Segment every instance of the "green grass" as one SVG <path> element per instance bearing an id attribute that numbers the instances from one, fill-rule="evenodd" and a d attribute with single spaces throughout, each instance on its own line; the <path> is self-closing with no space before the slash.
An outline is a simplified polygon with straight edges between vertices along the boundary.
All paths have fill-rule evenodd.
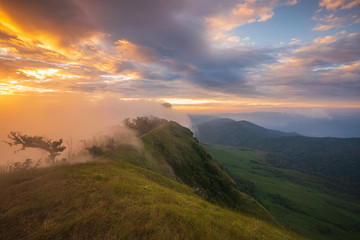
<path id="1" fill-rule="evenodd" d="M 205 145 L 209 151 L 223 166 L 226 171 L 234 178 L 237 183 L 239 188 L 252 196 L 265 206 L 276 219 L 287 228 L 313 239 L 360 239 L 360 203 L 332 193 L 323 186 L 323 180 L 294 170 L 278 168 L 274 167 L 265 161 L 265 154 L 260 152 L 242 150 L 230 147 L 220 146 Z"/>
<path id="2" fill-rule="evenodd" d="M 221 206 L 237 210 L 250 216 L 254 216 L 262 220 L 265 220 L 272 224 L 279 225 L 278 223 L 264 207 L 252 198 L 236 189 L 234 180 L 229 177 L 221 168 L 220 164 L 202 147 L 192 135 L 191 131 L 181 126 L 175 122 L 168 122 L 140 137 L 144 144 L 145 151 L 150 158 L 147 162 L 157 162 L 158 169 L 153 168 L 156 164 L 150 169 L 166 176 L 163 171 L 159 171 L 164 164 L 162 163 L 167 163 L 167 168 L 163 166 L 163 169 L 171 168 L 171 172 L 175 175 L 176 180 L 198 190 L 198 194 L 204 199 Z"/>
<path id="3" fill-rule="evenodd" d="M 220 207 L 205 201 L 193 193 L 190 187 L 171 180 L 157 173 L 141 168 L 117 158 L 112 160 L 106 159 L 81 164 L 58 166 L 42 169 L 26 170 L 13 173 L 0 175 L 0 239 L 4 240 L 17 239 L 78 239 L 157 239 L 303 239 L 296 235 L 286 231 L 282 228 Z"/>

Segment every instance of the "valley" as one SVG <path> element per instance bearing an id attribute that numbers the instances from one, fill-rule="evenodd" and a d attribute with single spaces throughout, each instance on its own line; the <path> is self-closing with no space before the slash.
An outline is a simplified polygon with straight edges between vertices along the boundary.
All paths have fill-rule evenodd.
<path id="1" fill-rule="evenodd" d="M 287 228 L 297 232 L 312 239 L 357 239 L 360 235 L 360 202 L 348 196 L 347 198 L 342 195 L 335 194 L 323 186 L 323 179 L 295 170 L 275 167 L 265 160 L 266 153 L 257 151 L 240 149 L 239 148 L 214 145 L 204 145 L 209 151 L 223 166 L 225 170 L 236 182 L 239 189 L 253 197 L 258 201 L 282 224 Z"/>

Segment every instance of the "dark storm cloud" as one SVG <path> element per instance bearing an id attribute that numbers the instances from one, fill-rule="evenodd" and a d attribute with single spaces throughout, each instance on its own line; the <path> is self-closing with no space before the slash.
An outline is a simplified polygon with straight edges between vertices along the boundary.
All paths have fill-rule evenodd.
<path id="1" fill-rule="evenodd" d="M 167 1 L 161 0 L 145 1 L 141 0 L 125 1 L 106 0 L 102 1 L 93 0 L 87 1 L 77 0 L 80 6 L 93 16 L 104 31 L 111 33 L 112 40 L 125 39 L 133 43 L 153 48 L 164 58 L 158 62 L 162 66 L 169 66 L 169 69 L 164 69 L 164 73 L 151 72 L 144 73 L 145 77 L 151 79 L 166 80 L 183 79 L 191 81 L 204 87 L 214 87 L 227 84 L 240 86 L 244 81 L 242 74 L 249 68 L 256 67 L 273 59 L 268 50 L 256 49 L 210 49 L 208 36 L 206 30 L 205 18 L 217 12 L 227 11 L 239 1 L 190 1 L 177 0 Z M 173 61 L 170 65 L 168 59 Z"/>
<path id="2" fill-rule="evenodd" d="M 182 20 L 178 17 L 184 10 L 185 12 L 189 1 L 173 1 L 156 0 L 148 1 L 140 0 L 126 1 L 106 0 L 102 1 L 96 0 L 77 0 L 81 6 L 93 16 L 97 22 L 106 32 L 111 33 L 112 40 L 125 39 L 137 44 L 158 48 L 164 51 L 169 51 L 174 48 L 191 49 L 197 46 L 201 46 L 201 31 L 202 25 L 195 23 L 191 24 Z"/>
<path id="3" fill-rule="evenodd" d="M 271 63 L 275 61 L 275 59 L 272 55 L 274 51 L 270 49 L 236 48 L 232 48 L 228 49 L 220 49 L 214 52 L 208 58 L 204 58 L 203 60 L 196 63 L 198 70 L 188 76 L 192 81 L 205 87 L 228 93 L 239 94 L 243 95 L 246 94 L 254 94 L 255 88 L 248 84 L 248 80 L 245 76 L 247 72 L 266 63 Z"/>

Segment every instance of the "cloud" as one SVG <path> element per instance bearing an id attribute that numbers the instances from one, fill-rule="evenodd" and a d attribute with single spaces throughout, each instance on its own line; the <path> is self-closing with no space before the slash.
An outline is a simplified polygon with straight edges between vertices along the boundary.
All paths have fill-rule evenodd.
<path id="1" fill-rule="evenodd" d="M 11 87 L 11 93 L 16 90 L 8 81 L 17 81 L 18 91 L 43 88 L 47 90 L 55 89 L 61 91 L 86 91 L 103 90 L 107 91 L 114 87 L 121 91 L 135 91 L 139 83 L 152 80 L 159 82 L 152 87 L 168 85 L 160 81 L 172 81 L 191 74 L 197 68 L 193 62 L 200 62 L 208 57 L 207 46 L 202 29 L 204 27 L 194 13 L 190 13 L 190 18 L 185 17 L 190 11 L 198 11 L 200 17 L 213 12 L 212 5 L 206 9 L 200 7 L 205 1 L 188 2 L 182 1 L 172 1 L 165 4 L 161 1 L 139 1 L 129 2 L 108 0 L 104 2 L 95 0 L 85 1 L 80 0 L 72 1 L 46 1 L 42 0 L 24 1 L 1 1 L 2 20 L 7 24 L 0 26 L 1 33 L 0 46 L 2 50 L 2 61 L 9 67 L 1 69 L 7 80 L 2 82 L 3 91 Z M 166 69 L 171 61 L 178 66 L 192 66 L 187 70 L 178 70 L 173 63 L 170 69 Z M 102 76 L 117 76 L 110 79 Z M 225 6 L 233 5 L 230 0 Z M 74 76 L 71 80 L 66 76 Z M 144 8 L 139 8 L 140 3 Z"/>
<path id="2" fill-rule="evenodd" d="M 238 28 L 246 24 L 256 23 L 255 27 L 273 18 L 277 8 L 297 4 L 297 0 L 248 0 L 244 1 L 230 0 L 215 3 L 211 0 L 176 0 L 170 1 L 156 0 L 150 1 L 140 0 L 128 1 L 106 0 L 56 0 L 52 1 L 38 0 L 29 1 L 21 0 L 0 0 L 0 16 L 2 21 L 0 27 L 0 94 L 30 94 L 46 92 L 60 94 L 66 92 L 80 93 L 112 92 L 123 98 L 146 98 L 150 99 L 175 97 L 180 98 L 209 98 L 219 96 L 271 97 L 275 98 L 279 95 L 290 98 L 292 94 L 299 98 L 314 95 L 317 89 L 328 97 L 333 89 L 338 89 L 336 95 L 345 96 L 347 88 L 352 98 L 357 88 L 355 83 L 358 79 L 357 68 L 359 41 L 357 36 L 341 34 L 316 38 L 312 44 L 298 46 L 299 39 L 293 38 L 290 45 L 283 44 L 281 48 L 263 48 L 255 46 L 249 34 L 239 35 Z M 313 30 L 322 30 L 348 26 L 357 22 L 359 18 L 354 12 L 341 14 L 327 14 L 324 4 L 323 11 L 313 18 L 318 23 Z M 353 1 L 349 1 L 333 9 L 349 8 Z M 339 81 L 343 81 L 345 85 L 335 84 L 336 74 Z"/>
<path id="3" fill-rule="evenodd" d="M 251 23 L 256 21 L 259 22 L 266 21 L 271 18 L 274 14 L 272 7 L 264 5 L 259 5 L 254 1 L 246 1 L 245 3 L 236 5 L 236 7 L 230 11 L 231 12 L 225 15 L 220 15 L 208 18 L 206 20 L 210 28 L 215 29 L 221 29 L 227 31 L 231 30 L 236 27 L 240 26 L 247 23 Z"/>
<path id="4" fill-rule="evenodd" d="M 267 1 L 247 0 L 243 3 L 237 4 L 229 10 L 216 15 L 205 19 L 210 28 L 215 29 L 221 29 L 224 31 L 228 31 L 240 26 L 248 23 L 259 22 L 263 22 L 268 20 L 273 17 L 274 13 L 274 8 L 284 5 L 293 5 L 297 4 L 297 0 L 291 0 L 285 1 L 277 0 Z"/>
<path id="5" fill-rule="evenodd" d="M 79 7 L 70 0 L 54 0 L 50 1 L 44 0 L 36 0 L 32 1 L 22 0 L 3 0 L 0 4 L 0 8 L 2 12 L 2 17 L 3 25 L 8 26 L 14 32 L 22 35 L 23 38 L 29 38 L 36 39 L 41 44 L 46 45 L 52 48 L 67 46 L 97 34 L 99 33 L 87 16 Z"/>
<path id="6" fill-rule="evenodd" d="M 136 45 L 126 40 L 118 40 L 115 44 L 118 51 L 119 57 L 124 61 L 132 61 L 137 62 L 152 63 L 158 60 L 159 56 L 159 55 L 156 51 L 156 50 L 149 47 Z"/>
<path id="7" fill-rule="evenodd" d="M 298 0 L 273 0 L 269 1 L 257 0 L 246 0 L 241 3 L 237 3 L 230 7 L 224 9 L 224 8 L 219 7 L 218 11 L 211 15 L 205 17 L 207 36 L 211 45 L 218 47 L 227 47 L 236 45 L 230 42 L 229 44 L 229 39 L 234 39 L 234 37 L 240 37 L 238 36 L 234 36 L 230 33 L 235 30 L 242 25 L 254 23 L 258 22 L 259 23 L 267 21 L 273 17 L 275 13 L 274 9 L 281 6 L 289 5 L 293 5 L 297 4 Z"/>
<path id="8" fill-rule="evenodd" d="M 288 44 L 290 45 L 297 44 L 301 42 L 301 40 L 296 38 L 292 38 L 290 43 Z"/>
<path id="9" fill-rule="evenodd" d="M 140 116 L 154 116 L 171 120 L 176 121 L 186 127 L 191 127 L 191 122 L 187 116 L 172 109 L 163 107 L 160 102 L 139 100 L 135 101 L 129 101 L 121 100 L 114 94 L 98 92 L 90 95 L 82 94 L 50 94 L 39 96 L 17 96 L 13 95 L 3 96 L 0 95 L 0 133 L 0 166 L 12 159 L 18 159 L 18 156 L 13 154 L 14 150 L 3 142 L 11 131 L 19 131 L 29 135 L 38 135 L 53 139 L 63 138 L 65 143 L 71 141 L 76 149 L 83 146 L 80 140 L 87 139 L 91 139 L 101 133 L 111 132 L 109 128 L 115 126 L 121 125 L 124 118 Z M 30 152 L 30 156 L 33 156 L 33 152 Z"/>
<path id="10" fill-rule="evenodd" d="M 168 1 L 154 0 L 150 2 L 141 0 L 127 1 L 106 0 L 102 1 L 96 0 L 75 0 L 90 16 L 95 19 L 97 24 L 104 32 L 111 33 L 110 39 L 114 42 L 124 39 L 134 44 L 148 47 L 156 49 L 163 55 L 179 54 L 181 52 L 185 55 L 193 51 L 198 52 L 204 48 L 202 30 L 203 26 L 199 20 L 205 14 L 213 7 L 209 2 L 203 0 L 199 1 Z M 201 11 L 198 5 L 204 4 L 205 7 Z M 200 11 L 198 16 L 190 11 Z"/>
<path id="11" fill-rule="evenodd" d="M 311 30 L 318 31 L 325 31 L 329 30 L 338 26 L 338 25 L 333 24 L 335 25 L 320 24 L 318 24 Z"/>
<path id="12" fill-rule="evenodd" d="M 320 37 L 314 39 L 314 43 L 317 44 L 328 44 L 336 42 L 339 38 L 335 36 L 326 36 L 322 38 Z"/>
<path id="13" fill-rule="evenodd" d="M 328 10 L 337 10 L 338 8 L 343 9 L 350 9 L 360 4 L 360 0 L 320 0 L 319 5 L 320 7 L 324 7 Z"/>
<path id="14" fill-rule="evenodd" d="M 326 15 L 323 17 L 318 17 L 314 16 L 312 19 L 318 22 L 317 25 L 311 30 L 318 31 L 325 31 L 329 30 L 333 28 L 338 28 L 342 27 L 346 24 L 351 25 L 357 23 L 360 19 L 358 15 L 350 13 L 344 16 L 336 16 L 333 14 Z"/>
<path id="15" fill-rule="evenodd" d="M 310 99 L 316 99 L 321 98 L 330 101 L 345 99 L 359 99 L 358 93 L 359 89 L 360 75 L 358 69 L 360 43 L 360 37 L 357 35 L 349 35 L 345 36 L 328 36 L 321 38 L 316 38 L 313 43 L 300 47 L 295 50 L 284 49 L 284 51 L 280 56 L 278 64 L 271 64 L 267 65 L 268 69 L 252 73 L 248 76 L 253 79 L 254 86 L 257 86 L 257 90 L 261 91 L 270 96 L 275 96 L 280 93 L 287 97 L 294 96 L 303 97 L 307 96 Z"/>
<path id="16" fill-rule="evenodd" d="M 257 49 L 250 47 L 234 47 L 230 48 L 213 50 L 212 53 L 207 56 L 199 62 L 195 62 L 196 69 L 186 76 L 185 77 L 195 84 L 196 84 L 214 91 L 219 91 L 227 93 L 235 93 L 239 95 L 245 95 L 254 94 L 254 88 L 248 84 L 247 80 L 245 77 L 246 73 L 251 70 L 261 66 L 266 63 L 270 63 L 275 61 L 271 49 Z"/>

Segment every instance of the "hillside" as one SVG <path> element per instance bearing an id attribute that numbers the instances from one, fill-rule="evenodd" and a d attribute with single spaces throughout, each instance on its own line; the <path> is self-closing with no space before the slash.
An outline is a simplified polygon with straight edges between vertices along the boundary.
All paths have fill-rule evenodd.
<path id="1" fill-rule="evenodd" d="M 220 166 L 193 138 L 190 131 L 173 122 L 168 122 L 152 130 L 141 137 L 145 148 L 136 148 L 126 144 L 115 146 L 110 149 L 104 149 L 102 156 L 90 162 L 81 164 L 52 166 L 48 168 L 24 170 L 0 175 L 0 239 L 302 239 L 286 231 L 275 222 L 267 211 L 253 199 L 235 189 L 233 180 L 221 170 Z"/>
<path id="2" fill-rule="evenodd" d="M 324 187 L 324 180 L 312 175 L 291 169 L 278 168 L 266 161 L 266 155 L 264 152 L 244 150 L 233 147 L 205 145 L 212 155 L 221 163 L 224 168 L 238 184 L 238 188 L 252 196 L 268 209 L 275 218 L 288 229 L 295 231 L 311 239 L 321 240 L 360 239 L 360 202 L 352 199 L 348 199 L 329 190 Z"/>
<path id="3" fill-rule="evenodd" d="M 321 138 L 298 136 L 283 136 L 264 132 L 249 131 L 242 126 L 241 122 L 237 122 L 232 120 L 222 119 L 198 125 L 198 132 L 197 136 L 200 141 L 206 143 L 254 149 L 268 152 L 266 157 L 267 161 L 278 167 L 295 169 L 301 171 L 313 174 L 326 179 L 326 185 L 333 190 L 347 193 L 355 196 L 360 197 L 360 173 L 358 170 L 360 167 L 360 138 Z"/>
<path id="4" fill-rule="evenodd" d="M 122 159 L 138 166 L 143 167 L 185 184 L 192 188 L 195 193 L 202 198 L 212 203 L 250 215 L 269 222 L 273 224 L 278 224 L 263 206 L 247 195 L 237 190 L 235 182 L 222 170 L 221 166 L 198 142 L 193 136 L 192 132 L 173 121 L 165 122 L 155 118 L 151 120 L 139 118 L 139 121 L 133 129 L 140 129 L 141 135 L 139 136 L 143 144 L 143 148 L 138 149 L 128 145 L 120 145 L 115 148 L 107 149 L 105 155 L 112 159 Z"/>
<path id="5" fill-rule="evenodd" d="M 142 136 L 141 138 L 148 153 L 162 162 L 166 162 L 166 165 L 162 164 L 170 173 L 174 173 L 177 180 L 193 188 L 200 196 L 209 201 L 225 207 L 231 208 L 267 221 L 274 223 L 273 217 L 259 204 L 253 199 L 237 190 L 234 180 L 229 177 L 221 168 L 220 164 L 200 145 L 192 135 L 191 131 L 181 126 L 175 122 L 168 122 Z"/>

